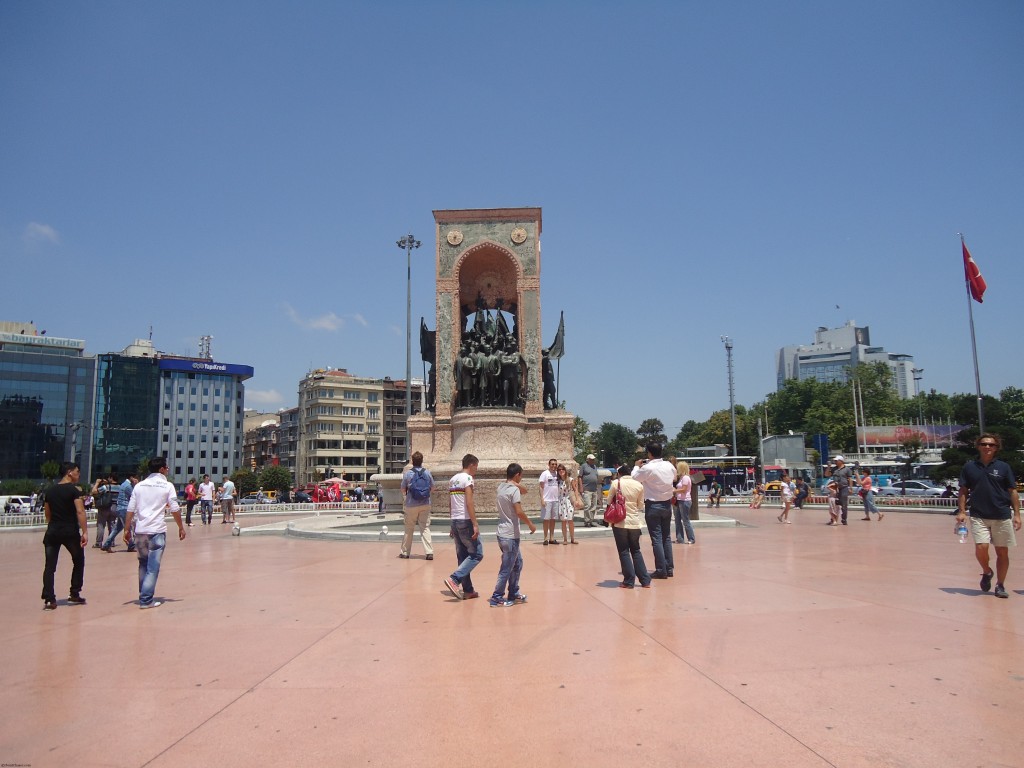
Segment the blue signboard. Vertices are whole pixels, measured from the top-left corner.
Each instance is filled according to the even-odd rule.
[[[220,363],[214,361],[162,358],[158,362],[159,370],[167,370],[202,374],[239,376],[245,379],[254,376],[254,369],[250,366]]]

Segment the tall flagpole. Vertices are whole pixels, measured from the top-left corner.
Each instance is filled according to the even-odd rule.
[[[968,303],[970,332],[974,370],[977,404],[979,423],[979,434],[983,434],[985,429],[983,399],[980,382],[980,377],[976,344],[975,330],[973,316],[973,300],[971,289],[970,281],[965,270],[965,281],[966,295]],[[962,233],[958,233],[961,239],[962,249],[964,246],[964,239]]]

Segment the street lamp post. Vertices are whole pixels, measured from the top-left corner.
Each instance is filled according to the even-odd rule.
[[[405,250],[407,257],[407,338],[406,371],[406,460],[411,454],[410,447],[411,437],[409,420],[412,414],[411,409],[411,250],[420,247],[421,243],[410,233],[396,242],[399,248]]]
[[[918,368],[912,368],[912,374],[915,385],[915,396],[918,400],[919,410],[919,426],[923,429],[923,400],[921,396],[920,383],[924,369]]]
[[[728,336],[721,336],[721,341],[724,343],[727,354],[727,360],[728,382],[730,406],[732,438],[732,455],[736,456],[738,453],[737,447],[736,426],[734,395],[734,384],[732,354],[733,344],[732,339]]]

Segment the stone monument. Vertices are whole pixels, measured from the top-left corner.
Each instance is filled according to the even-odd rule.
[[[430,333],[421,322],[421,354],[430,367],[428,410],[409,419],[411,451],[421,451],[441,491],[433,495],[434,514],[448,513],[447,480],[461,470],[461,457],[470,452],[480,460],[473,493],[478,515],[496,514],[496,486],[505,479],[506,465],[515,461],[524,467],[524,485],[530,489],[523,499],[524,508],[534,515],[541,505],[537,479],[552,457],[573,469],[573,414],[559,409],[550,360],[560,358],[565,344],[563,327],[550,348],[542,347],[540,318],[541,208],[509,208],[433,211],[436,224],[436,331]]]

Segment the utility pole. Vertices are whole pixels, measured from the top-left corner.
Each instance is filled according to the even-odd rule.
[[[721,341],[724,343],[727,354],[727,361],[728,383],[731,419],[732,441],[732,456],[738,455],[737,444],[735,407],[734,394],[734,383],[732,354],[733,344],[732,339],[728,336],[721,336]]]

